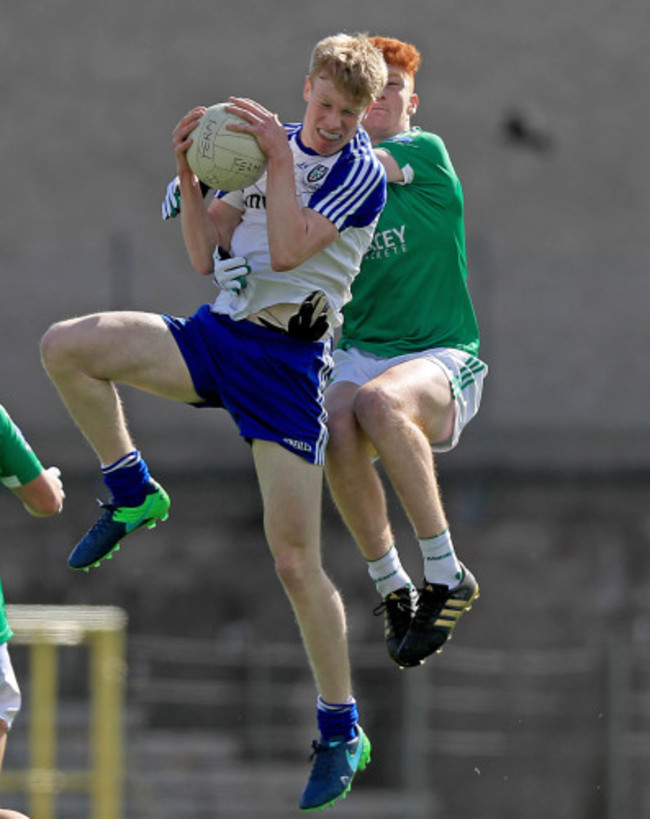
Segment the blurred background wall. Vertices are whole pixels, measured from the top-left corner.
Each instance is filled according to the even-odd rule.
[[[262,539],[260,506],[247,449],[226,414],[191,409],[124,391],[133,432],[154,473],[173,493],[170,522],[137,540],[101,571],[79,578],[64,567],[68,551],[93,519],[93,497],[104,497],[92,453],[73,426],[39,364],[38,340],[51,322],[70,315],[115,308],[189,313],[215,293],[187,262],[178,223],[160,220],[160,202],[174,169],[170,132],[187,109],[237,95],[254,97],[288,121],[303,116],[302,87],[313,43],[340,29],[393,35],[416,43],[425,57],[416,82],[421,101],[416,123],[443,136],[465,189],[470,284],[490,369],[482,409],[455,452],[439,460],[443,489],[460,555],[479,575],[484,594],[448,651],[425,668],[427,676],[454,672],[454,650],[492,661],[481,650],[506,651],[501,668],[517,667],[518,652],[566,650],[543,661],[558,673],[576,651],[596,651],[583,677],[563,677],[569,703],[582,702],[588,713],[559,706],[540,734],[513,699],[535,695],[525,674],[502,692],[504,744],[475,741],[465,753],[458,734],[451,750],[433,735],[428,816],[490,819],[525,816],[535,819],[553,809],[558,819],[616,819],[608,776],[612,731],[606,732],[607,648],[619,636],[642,659],[649,633],[647,476],[650,459],[650,418],[647,412],[650,184],[647,163],[650,6],[643,0],[452,2],[448,0],[295,2],[166,0],[27,0],[0,4],[1,198],[0,239],[0,398],[46,463],[58,463],[67,481],[68,506],[58,521],[30,521],[5,497],[0,518],[4,590],[11,603],[121,604],[130,616],[132,674],[136,675],[140,637],[271,642],[297,638]],[[325,497],[325,559],[345,594],[354,644],[381,648],[379,622],[369,615],[376,601],[353,545]],[[650,747],[647,708],[634,717],[641,733],[616,745],[635,781],[625,788],[640,816],[650,803],[640,770]],[[382,787],[387,747],[400,722],[361,674],[379,759],[372,787]],[[630,692],[647,702],[647,668],[630,667]],[[396,508],[396,525],[407,563],[415,558],[408,527]],[[513,736],[524,722],[532,733],[524,753]],[[203,806],[186,816],[244,815]],[[471,728],[491,729],[478,709],[469,719]],[[378,654],[376,675],[398,674]],[[143,807],[129,807],[128,819],[148,816]],[[306,767],[290,787],[300,790]],[[142,737],[133,730],[130,753]]]

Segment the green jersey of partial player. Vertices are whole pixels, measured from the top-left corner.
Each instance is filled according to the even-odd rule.
[[[11,489],[19,487],[29,482],[38,476],[42,470],[42,466],[38,458],[24,437],[21,431],[13,421],[3,406],[0,404],[0,482]]]
[[[16,488],[29,482],[38,476],[42,470],[42,465],[21,432],[2,405],[0,405],[0,483],[10,488]],[[0,581],[0,644],[6,642],[12,635],[12,631],[7,621],[2,586]]]
[[[476,355],[479,347],[479,330],[467,286],[463,195],[461,186],[443,142],[438,136],[416,127],[376,146],[388,151],[402,169],[405,182],[390,184],[387,203],[380,217],[372,242],[352,287],[352,299],[345,307],[341,348],[355,347],[383,357],[390,357],[437,347],[457,348]]]
[[[1,581],[0,582],[0,644],[4,644],[13,636],[13,632],[8,622],[6,613],[4,596]]]

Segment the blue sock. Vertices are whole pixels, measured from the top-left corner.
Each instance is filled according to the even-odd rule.
[[[105,484],[111,492],[113,497],[113,503],[118,506],[138,506],[143,503],[150,485],[150,474],[146,463],[137,450],[119,459],[113,464],[106,466],[102,466],[102,472]]]
[[[346,703],[334,704],[327,703],[319,696],[317,704],[317,718],[322,740],[326,742],[335,738],[342,739],[347,742],[355,738],[357,734],[356,727],[359,718],[356,701],[352,698]]]

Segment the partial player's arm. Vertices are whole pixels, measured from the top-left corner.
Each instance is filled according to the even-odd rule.
[[[38,517],[48,516],[62,512],[64,495],[60,474],[60,470],[56,467],[50,467],[43,470],[37,477],[25,484],[12,489],[13,493],[21,500],[27,511],[31,514]]]
[[[382,164],[386,172],[388,182],[398,182],[397,183],[405,181],[403,172],[397,161],[395,159],[388,151],[382,148],[375,148],[375,153]]]
[[[64,496],[59,468],[53,467],[44,470],[39,460],[19,429],[4,408],[0,406],[0,482],[9,489],[24,505],[29,513],[38,516],[47,516],[61,512]]]

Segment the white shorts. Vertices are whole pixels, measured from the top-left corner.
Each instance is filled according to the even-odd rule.
[[[450,439],[432,445],[433,452],[445,452],[454,448],[457,444],[464,428],[477,413],[480,405],[484,380],[488,371],[487,365],[475,356],[458,349],[441,347],[387,358],[378,356],[356,348],[336,349],[333,354],[334,365],[330,383],[346,381],[361,385],[366,383],[392,367],[407,361],[418,359],[428,360],[436,364],[442,369],[450,383],[455,403],[454,427]]]
[[[0,724],[4,723],[8,731],[11,727],[14,719],[21,707],[21,695],[20,690],[11,661],[7,643],[0,644]]]

